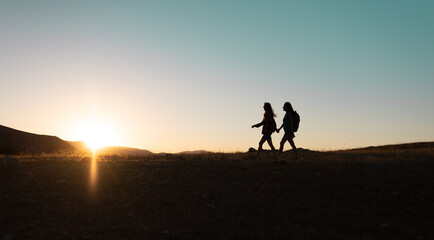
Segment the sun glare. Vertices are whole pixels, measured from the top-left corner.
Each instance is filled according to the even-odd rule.
[[[80,127],[77,133],[79,139],[84,142],[94,151],[106,146],[115,146],[120,144],[119,137],[115,133],[113,128],[105,124],[96,122],[93,122],[86,125],[80,126]]]

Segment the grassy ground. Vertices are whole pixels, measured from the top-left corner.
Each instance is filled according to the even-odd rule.
[[[96,183],[93,189],[90,183],[92,163],[88,161],[78,161],[78,157],[20,157],[17,162],[5,161],[0,166],[0,239],[416,239],[434,239],[434,148],[402,150],[364,150],[337,152],[304,152],[302,160],[294,160],[291,152],[283,154],[278,161],[272,160],[272,156],[265,154],[259,159],[253,154],[210,154],[186,156],[168,155],[143,158],[101,158],[97,165]]]

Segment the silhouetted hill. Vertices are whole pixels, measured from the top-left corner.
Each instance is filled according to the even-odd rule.
[[[152,155],[153,153],[147,150],[118,146],[110,146],[108,147],[104,147],[98,150],[97,149],[97,154],[102,155],[111,155],[128,156],[132,155],[141,156],[145,156]]]
[[[212,153],[212,152],[204,150],[197,150],[193,151],[185,151],[177,153],[177,154],[186,155],[204,154],[208,154]]]
[[[51,153],[75,153],[76,149],[68,143],[59,138],[55,136],[51,136],[34,134],[14,129],[0,125],[0,153],[5,154],[28,154]]]
[[[347,150],[341,150],[344,151],[386,151],[407,150],[419,150],[430,149],[434,149],[434,142],[418,142],[414,143],[396,144],[391,145],[375,146],[371,146],[364,148],[351,149]]]
[[[81,141],[67,141],[69,144],[76,148],[79,152],[86,153],[91,153],[92,151],[87,145],[87,144]]]

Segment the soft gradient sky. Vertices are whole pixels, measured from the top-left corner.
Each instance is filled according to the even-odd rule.
[[[91,127],[98,124],[106,139],[116,138],[115,144],[146,149],[156,152],[173,152],[202,149],[216,151],[245,151],[251,146],[256,148],[261,135],[260,129],[251,129],[251,125],[262,121],[263,102],[270,102],[278,116],[276,120],[280,125],[284,114],[282,108],[284,101],[290,101],[301,116],[300,130],[295,140],[298,147],[321,150],[340,149],[375,145],[434,140],[434,1],[365,0],[315,1],[118,1],[57,1],[0,1],[0,124],[26,131],[57,136],[66,140],[80,140]],[[273,135],[273,141],[277,146],[283,133]]]

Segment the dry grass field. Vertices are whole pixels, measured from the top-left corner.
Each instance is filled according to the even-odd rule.
[[[241,239],[413,239],[417,240],[434,239],[434,147],[432,143],[407,147],[389,147],[330,152],[313,152],[304,150],[302,160],[294,160],[291,152],[285,152],[277,162],[267,153],[257,159],[254,153],[218,153],[195,155],[157,155],[146,157],[100,157],[96,167],[87,159],[71,156],[18,156],[13,159],[5,158],[0,163],[0,239]]]

